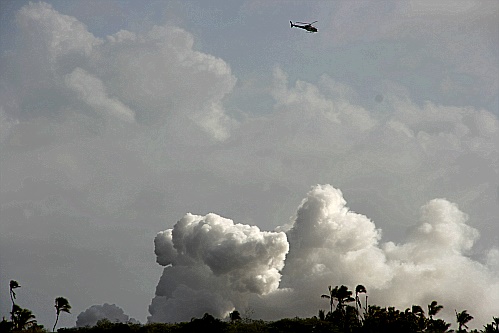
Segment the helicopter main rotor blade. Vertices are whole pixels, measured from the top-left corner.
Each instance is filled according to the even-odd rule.
[[[311,23],[304,22],[300,22],[296,21],[295,23],[303,24],[310,25],[314,24],[315,23],[319,21],[315,21]]]

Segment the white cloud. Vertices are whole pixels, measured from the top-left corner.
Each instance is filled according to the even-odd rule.
[[[159,233],[155,240],[155,251],[158,263],[166,267],[156,290],[156,296],[150,307],[150,321],[158,321],[167,318],[171,321],[187,320],[193,316],[202,316],[208,309],[218,316],[227,314],[234,309],[234,303],[239,303],[244,294],[251,293],[262,295],[268,294],[277,289],[281,277],[279,270],[283,267],[288,245],[285,234],[281,232],[261,232],[258,227],[241,224],[235,224],[230,220],[214,214],[203,216],[187,214],[170,229]],[[187,274],[189,278],[182,278]],[[192,309],[186,311],[187,306]]]
[[[111,114],[126,121],[134,121],[134,112],[118,100],[108,97],[106,93],[105,88],[102,81],[80,68],[76,68],[72,73],[66,76],[66,83],[70,89],[74,90],[78,95],[79,98],[98,111],[102,109]]]
[[[479,323],[488,322],[496,311],[492,305],[497,304],[499,295],[491,291],[499,285],[499,277],[492,264],[496,255],[493,249],[490,253],[488,264],[480,263],[467,256],[478,236],[477,230],[467,225],[467,216],[454,204],[444,199],[434,199],[422,207],[421,219],[403,244],[390,243],[380,244],[380,230],[365,216],[350,211],[341,192],[330,185],[317,185],[312,188],[299,207],[292,227],[288,232],[289,250],[282,273],[282,282],[278,290],[275,285],[268,293],[246,288],[240,291],[250,292],[249,298],[241,293],[233,293],[224,301],[221,296],[229,292],[219,290],[221,280],[215,281],[217,275],[228,275],[228,290],[233,288],[235,279],[240,277],[242,266],[248,272],[260,271],[256,256],[267,263],[270,258],[279,258],[276,268],[282,269],[281,257],[287,252],[286,238],[277,234],[268,234],[275,246],[256,246],[247,242],[255,236],[261,240],[262,233],[253,227],[234,224],[213,214],[203,217],[187,215],[176,224],[172,232],[160,233],[155,241],[158,260],[164,255],[170,256],[170,260],[161,259],[162,264],[168,264],[158,285],[155,298],[152,303],[150,321],[171,321],[178,318],[181,307],[191,315],[199,315],[208,309],[222,318],[237,304],[254,308],[259,318],[277,319],[281,316],[311,316],[327,306],[320,297],[329,285],[346,285],[353,289],[359,283],[367,287],[371,304],[396,306],[402,310],[415,304],[424,306],[435,299],[445,307],[441,315],[451,323],[454,309],[468,309]],[[264,251],[265,259],[258,255],[257,248]],[[240,228],[252,232],[241,235]]]
[[[114,94],[120,97],[127,105],[137,105],[137,119],[150,124],[162,121],[174,122],[175,118],[168,117],[169,114],[189,118],[217,140],[226,139],[236,122],[226,115],[222,103],[223,97],[232,90],[236,80],[227,64],[222,60],[195,50],[193,36],[180,28],[169,26],[155,26],[147,33],[138,35],[123,30],[108,38],[109,42],[103,45],[99,50],[99,55],[92,64],[95,69],[106,68],[102,76],[112,88]],[[182,124],[173,123],[169,126],[174,127]]]
[[[53,70],[57,70],[63,61],[68,61],[70,57],[78,59],[84,58],[90,56],[95,47],[103,42],[100,39],[96,38],[88,31],[86,26],[73,17],[61,14],[52,8],[52,6],[43,2],[30,3],[20,9],[16,16],[18,25],[22,30],[23,46],[34,57],[40,58],[45,60]]]
[[[133,121],[165,127],[169,131],[183,131],[192,136],[198,135],[189,127],[199,127],[210,137],[216,141],[226,140],[237,122],[226,114],[222,100],[233,88],[236,81],[228,64],[222,60],[194,49],[194,38],[190,33],[177,27],[169,26],[154,26],[150,31],[140,34],[124,30],[104,39],[97,38],[76,18],[59,13],[48,4],[42,2],[23,6],[17,14],[17,21],[21,31],[19,45],[8,60],[20,71],[14,75],[21,78],[7,82],[4,88],[13,91],[17,104],[22,104],[22,110],[30,110],[38,116],[56,112],[67,116],[69,110],[85,113],[85,109],[78,100],[82,101],[96,114],[109,114],[126,121]],[[40,96],[33,100],[34,105],[27,104],[26,87],[28,96]],[[10,108],[5,111],[18,117],[20,111]],[[41,103],[44,98],[54,101]]]

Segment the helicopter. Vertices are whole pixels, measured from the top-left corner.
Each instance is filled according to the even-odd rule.
[[[291,28],[295,27],[307,30],[307,32],[312,33],[318,32],[318,29],[312,25],[317,22],[319,21],[315,21],[311,23],[297,22],[293,23],[291,20],[290,23]]]

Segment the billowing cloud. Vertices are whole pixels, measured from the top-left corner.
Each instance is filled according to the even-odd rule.
[[[277,319],[283,316],[311,316],[328,305],[319,297],[331,286],[344,284],[353,288],[358,284],[366,286],[369,292],[371,304],[396,307],[404,309],[415,304],[425,305],[436,299],[444,308],[442,316],[452,323],[454,309],[469,309],[478,322],[487,322],[497,310],[493,305],[499,301],[499,276],[493,265],[498,249],[492,249],[485,264],[473,259],[468,255],[479,235],[477,230],[466,224],[468,218],[455,204],[443,199],[433,199],[422,207],[420,219],[409,234],[405,243],[397,244],[392,242],[380,243],[381,232],[370,219],[349,209],[341,191],[329,185],[317,185],[312,188],[300,205],[287,234],[263,233],[251,226],[235,225],[230,221],[213,214],[203,217],[188,214],[171,229],[158,234],[155,240],[158,262],[166,267],[157,288],[156,295],[150,307],[150,321],[171,321],[177,318],[181,309],[192,315],[208,311],[222,317],[237,305],[251,307],[259,318]],[[263,262],[276,263],[276,269],[282,269],[282,280],[278,289],[276,284],[265,290],[265,266]],[[249,281],[257,277],[251,284],[263,283],[260,288],[251,288],[236,281]],[[289,241],[289,252],[282,268],[282,258],[287,251]],[[228,291],[223,289],[220,277],[224,277]],[[264,241],[266,235],[273,241]]]
[[[399,244],[391,242],[379,244],[379,231],[367,217],[349,211],[339,190],[327,185],[314,187],[300,206],[294,225],[289,232],[290,250],[283,271],[283,282],[299,294],[314,294],[307,299],[315,306],[302,304],[311,313],[321,305],[317,295],[330,284],[345,284],[354,289],[356,284],[364,284],[370,292],[371,303],[386,306],[393,305],[404,309],[414,304],[426,305],[435,299],[445,306],[444,316],[451,322],[454,309],[472,309],[480,323],[489,320],[496,310],[491,304],[497,304],[499,295],[496,291],[499,284],[499,276],[491,265],[474,260],[469,257],[470,251],[478,237],[478,231],[466,224],[468,218],[456,205],[444,199],[433,199],[422,207],[420,220],[409,233],[406,242]],[[480,295],[472,300],[463,301],[463,295]]]
[[[139,323],[135,319],[130,317],[124,313],[123,309],[113,304],[104,303],[103,305],[94,305],[82,312],[77,316],[76,325],[77,327],[94,326],[99,320],[106,319],[112,322],[129,323]]]
[[[159,21],[127,25],[125,30],[92,26],[100,18],[92,13],[85,22],[60,12],[73,5],[29,3],[15,15],[16,29],[2,31],[14,40],[2,54],[2,76],[0,80],[1,196],[1,266],[23,284],[41,292],[19,294],[46,327],[53,321],[53,313],[46,306],[54,293],[67,295],[76,314],[93,304],[117,303],[136,317],[145,320],[152,290],[158,284],[151,310],[152,320],[169,321],[210,313],[222,317],[233,308],[253,308],[255,319],[314,314],[327,306],[320,297],[330,284],[367,285],[373,303],[404,306],[417,298],[406,292],[418,283],[447,308],[470,309],[449,285],[468,290],[461,296],[482,295],[488,282],[492,287],[482,301],[490,303],[497,288],[498,250],[488,248],[498,242],[498,163],[499,121],[487,99],[497,95],[496,54],[489,52],[496,36],[497,4],[481,2],[471,11],[455,6],[454,13],[442,19],[449,6],[441,5],[437,16],[420,8],[400,16],[403,5],[337,3],[341,6],[358,6],[334,16],[335,29],[328,29],[326,20],[319,16],[320,34],[299,34],[283,40],[278,27],[266,35],[264,25],[253,24],[262,34],[246,29],[247,59],[228,52],[242,21],[234,20],[215,31],[218,43],[208,39],[186,20],[184,29]],[[284,267],[279,256],[265,263],[253,254],[268,248],[281,253],[262,237],[252,240],[251,224],[263,230],[287,230],[287,239],[276,243],[290,248]],[[207,223],[210,215],[198,217],[177,230],[187,238],[175,240],[173,223],[187,212],[216,212],[246,226]],[[332,32],[345,46],[322,52],[320,40]],[[259,67],[251,76],[254,84],[237,86],[231,67],[242,75]],[[253,88],[264,101],[234,101],[233,89],[246,96],[255,96]],[[240,256],[238,260],[209,245],[216,241]],[[194,225],[202,222],[215,228],[206,234],[194,232]],[[169,229],[156,238],[157,264],[149,248],[158,230]],[[317,186],[301,200],[311,184],[331,183],[341,189]],[[438,88],[438,72],[449,77],[444,90]],[[33,260],[39,276],[18,263]],[[230,115],[229,106],[242,109],[236,122]],[[273,37],[281,53],[265,49],[270,42]],[[430,252],[430,247],[450,260],[448,265]],[[60,325],[73,325],[76,316],[65,316]],[[98,263],[100,274],[92,274],[85,267]],[[464,23],[462,35],[447,29]],[[8,316],[8,304],[0,304],[1,312]],[[462,281],[451,280],[447,271],[461,277]],[[71,279],[53,280],[52,272]],[[176,16],[176,8],[167,7],[169,17]],[[433,98],[448,89],[447,99]],[[228,234],[242,235],[241,245]],[[82,295],[73,284],[87,287]],[[193,240],[201,236],[203,249]],[[209,49],[224,59],[206,53]],[[395,8],[392,16],[383,11]],[[217,49],[221,42],[228,48]]]
[[[66,83],[70,89],[74,90],[77,93],[79,98],[90,106],[97,110],[103,110],[118,117],[128,121],[134,121],[134,112],[118,100],[107,97],[102,81],[86,72],[80,68],[76,68],[72,73],[66,76]]]
[[[319,276],[334,280],[351,279],[354,272],[364,271],[362,275],[366,285],[381,287],[391,278],[391,271],[385,264],[382,252],[378,247],[378,243],[381,237],[381,230],[377,229],[372,221],[363,215],[350,211],[341,192],[329,185],[313,187],[298,209],[294,223],[288,234],[290,245],[290,252],[287,258],[283,272],[283,283],[292,288],[299,289],[308,284]],[[319,280],[315,282],[320,284]]]
[[[226,114],[222,100],[232,89],[236,81],[229,67],[222,59],[194,50],[194,37],[183,29],[171,26],[154,26],[150,31],[140,34],[122,30],[103,39],[95,37],[84,24],[73,17],[61,14],[45,2],[26,4],[17,14],[17,20],[20,30],[19,47],[6,56],[10,69],[8,75],[17,75],[16,79],[4,81],[2,95],[6,95],[15,100],[4,107],[6,113],[16,117],[36,117],[54,114],[67,116],[75,112],[92,117],[108,116],[126,121],[153,124],[173,130],[186,131],[190,123],[202,129],[214,140],[225,140],[237,122]]]
[[[150,308],[151,315],[150,321],[178,321],[201,315],[208,311],[219,316],[224,316],[234,309],[234,303],[239,303],[244,294],[253,293],[259,295],[265,295],[277,290],[281,276],[280,271],[284,264],[284,259],[289,247],[284,232],[265,232],[254,226],[235,224],[230,220],[214,214],[203,216],[188,214],[175,224],[174,228],[158,233],[155,242],[155,251],[158,263],[166,267],[156,291],[156,296]]]
[[[22,31],[22,47],[31,50],[30,56],[40,59],[48,64],[51,70],[57,70],[68,61],[74,62],[89,57],[92,53],[97,45],[102,44],[101,40],[95,37],[88,31],[86,26],[75,18],[67,15],[62,14],[53,9],[51,5],[43,2],[30,3],[19,10],[16,17],[18,24]]]

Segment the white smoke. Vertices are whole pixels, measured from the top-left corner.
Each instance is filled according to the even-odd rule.
[[[113,323],[117,322],[124,323],[139,323],[136,319],[130,317],[124,313],[123,309],[113,304],[106,303],[102,305],[94,305],[82,312],[77,316],[76,327],[95,326],[99,320],[106,319]]]
[[[422,207],[420,221],[410,232],[405,244],[380,243],[381,232],[367,216],[350,211],[341,191],[329,185],[317,185],[311,189],[299,207],[286,236],[282,233],[261,232],[258,228],[237,224],[213,214],[204,217],[188,214],[171,229],[159,233],[154,242],[158,264],[167,265],[157,287],[156,295],[150,307],[150,321],[179,321],[208,312],[222,318],[236,307],[244,311],[244,307],[254,309],[256,317],[269,320],[287,317],[316,315],[318,310],[328,306],[320,297],[327,289],[328,285],[346,285],[353,289],[358,283],[366,286],[370,296],[370,303],[382,306],[395,306],[403,310],[417,303],[424,307],[434,299],[444,306],[441,317],[453,323],[454,310],[468,310],[475,318],[475,323],[485,323],[497,315],[499,300],[499,277],[497,270],[497,249],[492,249],[484,264],[467,256],[479,235],[477,230],[466,224],[468,217],[454,204],[444,199],[434,199]]]
[[[150,321],[176,321],[187,320],[195,316],[202,316],[206,311],[220,317],[228,315],[246,294],[266,295],[277,289],[281,278],[279,271],[283,268],[285,256],[289,248],[285,233],[281,232],[265,232],[254,226],[235,224],[231,220],[212,214],[201,216],[186,214],[173,228],[159,233],[155,239],[155,251],[158,263],[166,267],[156,290],[156,295],[150,308]]]

